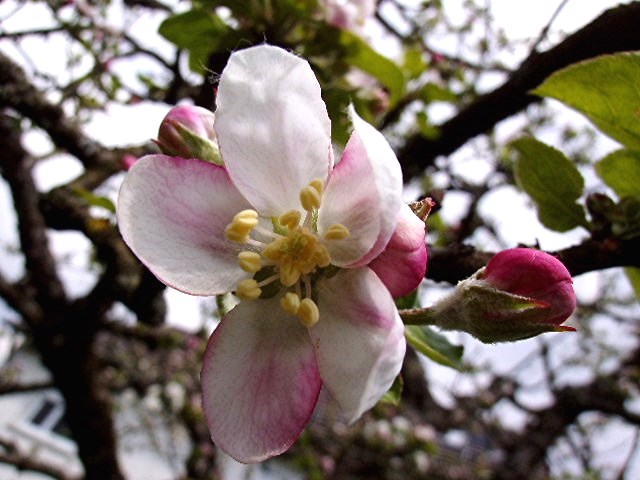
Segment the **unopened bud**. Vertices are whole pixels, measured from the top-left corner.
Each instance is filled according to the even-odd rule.
[[[190,105],[180,105],[171,109],[161,123],[156,143],[164,154],[185,158],[194,158],[221,165],[223,164],[218,145],[214,128],[214,113],[204,108]]]
[[[454,292],[434,306],[435,323],[445,329],[466,331],[485,343],[522,340],[545,332],[574,331],[573,327],[560,325],[574,312],[576,304],[571,275],[563,264],[553,256],[541,251],[525,248],[515,248],[498,253],[481,269],[471,277],[459,283]]]

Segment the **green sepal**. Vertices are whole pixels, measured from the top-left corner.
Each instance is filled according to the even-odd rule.
[[[390,388],[382,397],[378,403],[384,404],[388,404],[396,407],[400,405],[404,383],[401,375],[398,375]]]

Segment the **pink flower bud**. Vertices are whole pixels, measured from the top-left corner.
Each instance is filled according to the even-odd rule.
[[[138,159],[138,158],[133,155],[129,154],[124,154],[122,157],[122,164],[125,170],[129,170]]]
[[[445,329],[466,331],[485,343],[520,340],[546,332],[575,331],[573,327],[560,325],[574,312],[576,304],[571,275],[563,264],[556,258],[544,252],[526,248],[515,248],[498,253],[481,269],[471,277],[459,283],[454,293],[433,307],[435,323]]]
[[[362,28],[367,19],[374,16],[376,8],[376,2],[373,0],[324,0],[322,3],[325,10],[325,15],[327,22],[335,27],[347,30],[357,31]]]
[[[403,205],[398,216],[398,221],[396,229],[382,254],[372,261],[369,265],[388,288],[393,297],[406,295],[416,289],[424,277],[427,263],[427,253],[425,241],[425,224],[407,205]]]
[[[185,158],[195,158],[221,165],[222,163],[214,128],[214,113],[201,107],[189,105],[180,105],[171,109],[162,121],[159,131],[157,143],[162,152],[168,155]]]
[[[515,248],[498,253],[492,258],[487,265],[483,275],[478,277],[498,289],[513,294],[533,299],[548,305],[544,316],[538,319],[546,324],[558,326],[570,316],[576,307],[576,299],[571,275],[562,262],[553,256],[538,250],[526,248]],[[563,329],[575,330],[570,327],[559,327]]]

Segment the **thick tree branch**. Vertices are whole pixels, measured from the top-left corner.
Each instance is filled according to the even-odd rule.
[[[43,217],[38,207],[38,193],[32,178],[27,155],[20,142],[20,137],[13,119],[5,115],[0,115],[0,136],[3,140],[2,174],[9,184],[18,218],[18,228],[21,245],[24,253],[27,273],[31,284],[35,290],[35,297],[42,307],[58,305],[67,301],[64,289],[56,271],[56,264],[49,248],[45,222]]]
[[[617,267],[640,267],[640,237],[624,240],[613,238],[599,240],[588,239],[577,245],[551,253],[562,261],[573,276],[593,271]],[[429,248],[429,265],[427,273],[427,278],[437,281],[447,282],[453,284],[471,275],[489,261],[493,253],[479,251],[473,246],[464,244],[447,247]]]
[[[634,2],[609,9],[588,25],[568,37],[555,47],[543,53],[533,52],[501,87],[477,99],[472,103],[462,108],[456,116],[439,126],[440,136],[431,140],[416,134],[409,138],[398,154],[406,179],[418,175],[440,155],[448,155],[472,138],[488,131],[499,122],[520,111],[530,104],[541,100],[527,93],[552,73],[574,63],[603,54],[640,49],[640,37],[637,32],[640,21],[640,2]]]
[[[54,383],[64,397],[67,409],[67,418],[88,478],[109,480],[123,478],[118,464],[112,420],[111,403],[99,383],[100,366],[92,350],[94,338],[103,317],[112,300],[99,301],[91,296],[89,301],[68,302],[61,282],[57,275],[55,261],[48,247],[47,227],[39,205],[39,197],[28,164],[28,157],[21,144],[17,125],[6,115],[0,117],[0,134],[4,141],[2,172],[11,189],[18,218],[18,227],[27,270],[27,276],[24,288],[35,290],[34,299],[45,314],[37,318],[25,317],[42,360],[53,376]],[[21,313],[26,313],[25,308],[21,308]],[[9,295],[13,290],[5,289]]]
[[[79,126],[75,123],[69,120],[61,106],[50,102],[29,80],[22,69],[9,58],[0,52],[0,106],[12,108],[47,132],[56,146],[65,150],[80,160],[86,168],[93,167],[103,172],[104,179],[122,169],[122,156],[125,150],[111,150],[86,137]]]

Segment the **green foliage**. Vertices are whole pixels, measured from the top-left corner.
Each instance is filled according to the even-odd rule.
[[[407,49],[404,53],[403,69],[408,78],[413,79],[419,78],[427,69],[427,65],[424,58],[423,49],[418,46]]]
[[[399,406],[401,401],[403,388],[404,383],[402,378],[399,374],[396,378],[390,389],[384,394],[380,401],[380,403],[386,404],[394,406]]]
[[[640,299],[640,268],[629,267],[624,270],[629,280],[637,298]]]
[[[83,199],[91,206],[99,207],[104,209],[114,214],[116,213],[116,209],[114,204],[109,198],[101,196],[96,195],[93,193],[91,191],[79,188],[73,189],[73,193]]]
[[[600,177],[619,197],[632,196],[640,196],[640,152],[625,149],[621,149],[613,152],[597,163],[595,167],[597,173]]]
[[[567,231],[579,226],[587,227],[584,209],[577,202],[578,198],[583,194],[584,181],[580,173],[572,162],[561,152],[533,138],[522,138],[511,143],[511,147],[517,152],[517,158],[515,162],[514,172],[518,185],[533,199],[537,206],[539,219],[547,228],[561,232]]]
[[[622,149],[613,152],[597,163],[595,167],[597,173],[600,177],[617,195],[620,199],[618,203],[608,210],[606,214],[611,224],[612,233],[620,238],[632,238],[640,235],[640,152],[626,149]]]
[[[455,102],[458,97],[452,91],[445,87],[436,84],[432,82],[428,82],[422,87],[420,91],[420,95],[423,101],[430,103],[436,101],[451,102]]]
[[[170,17],[161,24],[159,30],[160,34],[180,48],[188,50],[190,55],[189,61],[190,69],[201,74],[206,71],[207,59],[211,52],[234,48],[239,40],[238,34],[228,26],[211,10],[195,8],[193,9]]]
[[[395,105],[405,92],[405,77],[401,69],[392,61],[375,51],[369,44],[356,34],[346,30],[340,30],[340,45],[344,47],[346,52],[345,59],[352,67],[356,67],[374,77],[389,90],[391,106]]]
[[[595,59],[575,64],[553,74],[531,93],[538,95],[555,98],[584,114],[603,132],[630,148],[640,149],[640,90],[637,85],[640,77],[640,53],[620,53],[619,54],[602,56]]]
[[[451,344],[446,337],[438,333],[428,326],[416,325],[407,325],[405,328],[405,336],[408,343],[431,360],[443,365],[454,368],[458,370],[463,370],[462,356],[464,348],[461,346]]]

